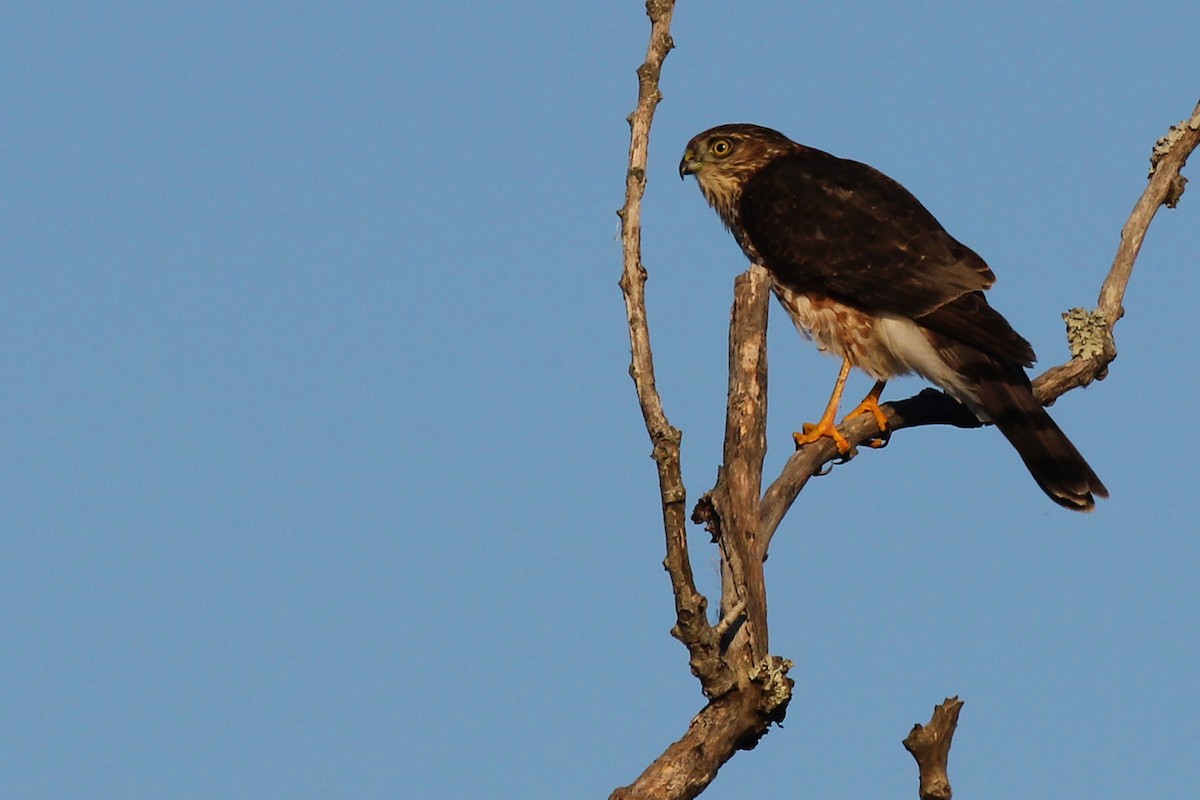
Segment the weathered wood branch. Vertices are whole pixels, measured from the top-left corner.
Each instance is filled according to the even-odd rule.
[[[919,772],[919,797],[923,800],[951,800],[952,793],[947,771],[949,752],[963,702],[956,697],[951,697],[935,707],[928,725],[915,724],[903,742],[904,746],[916,760]]]
[[[790,697],[791,682],[782,675],[787,663],[763,671],[756,680],[709,703],[691,722],[683,737],[668,747],[632,785],[614,790],[609,800],[689,800],[698,796],[712,782],[721,766],[740,750],[752,748],[772,724],[782,721],[787,697]]]
[[[677,618],[671,633],[689,649],[691,667],[707,696],[718,696],[728,691],[735,679],[722,658],[719,636],[707,621],[707,600],[696,588],[687,545],[686,490],[682,480],[680,445],[683,434],[668,421],[656,385],[645,299],[646,271],[641,258],[641,205],[645,190],[649,137],[655,110],[661,98],[658,84],[663,63],[673,45],[669,31],[674,3],[653,1],[646,4],[652,25],[646,60],[637,70],[639,90],[636,107],[628,118],[631,134],[624,206],[620,209],[623,269],[619,283],[625,302],[631,349],[630,372],[653,449],[652,456],[657,465],[666,547],[664,566],[671,578]]]
[[[632,352],[630,369],[657,465],[667,552],[664,565],[671,577],[677,620],[672,632],[689,650],[691,667],[709,701],[692,721],[683,737],[673,744],[630,785],[616,790],[611,798],[693,798],[709,785],[720,767],[740,749],[752,748],[773,723],[783,720],[793,683],[786,675],[791,662],[767,656],[766,594],[760,548],[756,541],[766,439],[766,323],[770,287],[764,271],[758,268],[740,277],[731,322],[729,399],[725,456],[718,484],[700,505],[711,512],[708,520],[722,548],[722,621],[714,628],[707,619],[707,600],[696,589],[687,548],[685,508],[686,494],[681,476],[680,451],[681,433],[668,422],[656,386],[645,303],[646,271],[641,260],[641,201],[644,194],[649,131],[660,95],[658,87],[663,61],[673,45],[668,32],[674,5],[670,0],[647,0],[651,31],[646,61],[638,68],[639,89],[637,106],[629,118],[631,137],[625,203],[621,211],[624,265],[620,284],[625,300]]]
[[[763,463],[766,451],[767,377],[766,330],[770,297],[770,279],[766,270],[755,266],[735,279],[734,304],[731,313],[729,352],[729,377],[724,456],[717,483],[699,502],[692,518],[694,522],[704,523],[721,549],[724,564],[722,608],[730,608],[744,602],[748,625],[740,631],[749,641],[748,665],[760,662],[768,655],[768,634],[763,560],[757,542]]]
[[[740,750],[753,748],[773,723],[783,721],[794,683],[786,674],[792,662],[767,655],[766,595],[762,561],[756,541],[763,461],[766,450],[766,324],[771,292],[766,270],[755,267],[735,280],[735,302],[731,312],[729,358],[729,388],[724,463],[716,486],[699,501],[693,520],[707,524],[721,550],[723,618],[714,631],[721,637],[720,674],[730,676],[733,682],[721,695],[707,691],[711,702],[694,718],[686,733],[647,768],[632,785],[617,790],[611,798],[695,798],[715,777],[719,768]]]

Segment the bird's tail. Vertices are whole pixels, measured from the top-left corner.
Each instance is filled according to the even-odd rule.
[[[1083,457],[1034,396],[1027,376],[1018,366],[1005,364],[985,356],[986,363],[978,364],[978,403],[1019,454],[1035,481],[1054,502],[1072,510],[1091,511],[1095,504],[1094,496],[1108,497],[1107,490]]]

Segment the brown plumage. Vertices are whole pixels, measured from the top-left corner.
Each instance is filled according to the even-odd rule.
[[[1033,349],[985,299],[983,292],[995,282],[993,272],[976,253],[953,238],[907,189],[871,167],[795,143],[776,131],[751,124],[717,126],[691,139],[680,164],[680,175],[694,174],[703,193],[748,257],[770,270],[777,296],[801,332],[880,382],[906,373],[918,373],[970,408],[983,421],[993,421],[1022,458],[1037,483],[1053,501],[1073,510],[1092,510],[1095,496],[1107,497],[1107,490],[1068,438],[1035,399],[1024,369],[1034,363]],[[841,381],[825,417],[836,411]],[[826,425],[819,435],[839,436]]]

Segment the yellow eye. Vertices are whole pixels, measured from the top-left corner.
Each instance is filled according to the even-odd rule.
[[[727,156],[732,152],[733,146],[730,140],[723,138],[714,140],[710,143],[709,148],[711,154],[718,158],[723,158]]]

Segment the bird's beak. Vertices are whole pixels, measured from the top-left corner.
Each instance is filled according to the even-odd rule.
[[[695,152],[689,148],[685,152],[679,166],[679,173],[681,180],[690,174],[694,174],[697,166],[695,159]]]

